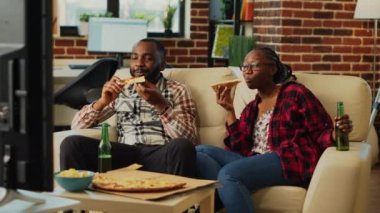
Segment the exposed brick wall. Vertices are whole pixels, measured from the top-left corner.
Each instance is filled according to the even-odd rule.
[[[191,14],[190,35],[190,39],[176,38],[156,38],[159,40],[165,45],[168,51],[168,63],[173,65],[176,67],[207,67],[208,39],[208,26],[209,0],[191,0]],[[114,54],[88,53],[86,49],[87,39],[80,37],[56,37],[54,40],[54,58],[77,59],[93,59],[108,56],[114,56]],[[127,53],[124,57],[130,57]]]
[[[258,43],[273,46],[285,62],[291,65],[295,71],[311,71],[325,73],[336,73],[359,76],[365,79],[372,85],[372,76],[371,67],[373,58],[372,51],[373,39],[372,35],[373,23],[353,19],[353,14],[357,0],[256,0],[255,3],[253,35],[257,37]],[[191,39],[175,38],[157,38],[164,43],[168,50],[168,62],[179,67],[207,67],[208,25],[208,0],[191,0]],[[86,49],[87,42],[86,38],[76,37],[63,37],[54,39],[54,58],[70,58],[74,59],[85,58],[97,58],[113,54],[89,54]]]
[[[372,68],[373,22],[352,19],[356,4],[356,0],[255,0],[253,27],[253,34],[257,39],[258,44],[272,46],[281,56],[282,60],[292,66],[294,71],[310,71],[328,74],[338,74],[359,76],[366,80],[376,93],[379,86],[378,75],[373,81]],[[191,0],[191,12],[190,39],[176,38],[157,38],[164,43],[168,50],[168,63],[178,67],[207,67],[208,27],[209,0]],[[54,38],[54,58],[97,58],[112,54],[91,54],[86,51],[87,38],[75,37]],[[377,70],[380,71],[379,58],[377,58]],[[378,39],[378,54],[380,54],[380,39]],[[216,63],[217,67],[224,63]]]
[[[309,71],[327,74],[336,74],[360,76],[367,81],[372,88],[373,93],[377,94],[377,89],[380,85],[378,81],[378,73],[373,81],[372,69],[373,56],[373,21],[354,20],[353,17],[356,5],[356,0],[255,0],[254,18],[253,25],[253,34],[257,37],[258,45],[271,45],[280,55],[282,60],[286,63],[292,66],[294,71]],[[375,123],[379,133],[380,127],[380,117],[378,116]],[[377,54],[380,55],[380,39],[377,38]],[[377,55],[377,73],[380,72],[380,59]]]
[[[294,71],[308,71],[329,74],[356,75],[366,80],[376,93],[379,86],[378,77],[373,82],[372,68],[373,22],[354,20],[353,15],[355,8],[356,0],[255,0],[253,27],[253,34],[257,39],[259,45],[270,45],[281,55],[282,60],[292,66]],[[208,29],[208,0],[191,0],[191,39],[175,38],[157,38],[164,43],[168,50],[168,63],[178,67],[207,67]],[[54,53],[55,58],[98,58],[110,54],[89,54],[86,50],[86,39],[77,37],[75,38],[55,38]],[[377,58],[378,65],[376,70],[380,71],[380,57]],[[378,55],[380,55],[380,38],[378,41]],[[380,131],[380,122],[378,117],[376,123]],[[377,83],[374,88],[371,83]]]
[[[373,22],[354,20],[353,16],[356,4],[356,0],[316,0],[312,1],[296,0],[255,0],[255,17],[253,23],[253,33],[257,38],[258,44],[269,45],[273,47],[281,56],[282,60],[292,66],[295,71],[311,71],[325,73],[329,73],[360,76],[372,84],[372,65],[373,57],[372,50],[373,38],[372,34],[373,30]]]

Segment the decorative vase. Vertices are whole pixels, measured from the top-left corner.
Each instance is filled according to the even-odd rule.
[[[165,37],[171,37],[173,33],[171,29],[165,29],[164,34]]]
[[[79,27],[79,35],[83,36],[87,36],[88,34],[88,22],[80,22]]]

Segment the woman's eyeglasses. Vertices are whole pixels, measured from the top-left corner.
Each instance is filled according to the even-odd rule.
[[[246,64],[240,65],[240,70],[243,72],[245,72],[249,70],[254,70],[259,68],[264,65],[273,65],[273,63],[253,63],[249,64]]]

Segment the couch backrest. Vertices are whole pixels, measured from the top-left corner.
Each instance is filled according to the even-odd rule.
[[[245,105],[253,99],[256,93],[256,90],[250,90],[246,85],[239,71],[234,67],[227,68],[225,67],[218,68],[174,68],[165,70],[163,73],[167,78],[176,80],[184,83],[188,86],[193,97],[196,103],[199,117],[200,139],[201,143],[206,144],[212,144],[218,146],[223,146],[223,139],[225,136],[225,112],[223,108],[216,104],[215,94],[210,85],[221,81],[239,78],[243,81],[236,86],[234,103],[237,116],[239,116]],[[366,81],[359,77],[336,75],[327,75],[304,73],[296,72],[297,80],[305,85],[316,95],[327,110],[332,118],[336,115],[336,102],[339,100],[344,101],[346,113],[350,115],[354,125],[353,131],[350,135],[350,141],[362,141],[366,139],[368,132],[368,128],[371,106],[371,96],[370,89]],[[124,77],[129,76],[129,71],[125,70],[119,70],[116,75]]]
[[[215,94],[210,85],[214,84],[221,81],[236,79],[236,77],[228,67],[221,67],[219,68],[174,68],[166,69],[163,73],[165,77],[181,82],[187,85],[196,104],[198,113],[200,140],[202,144],[212,144],[222,146],[223,144],[223,139],[225,135],[225,111],[223,108],[216,104],[216,99]],[[129,72],[128,69],[122,69],[117,71],[116,75],[120,77],[125,78],[129,76]],[[106,122],[112,124],[116,123],[115,115]]]
[[[350,134],[350,141],[355,142],[360,142],[366,139],[368,134],[369,128],[368,129],[371,107],[371,92],[368,83],[360,77],[337,75],[327,75],[295,72],[298,81],[308,87],[321,102],[328,112],[333,120],[336,114],[336,105],[337,101],[343,101],[345,106],[345,111],[350,117],[353,122],[354,127],[352,132]],[[236,88],[234,104],[236,110],[236,114],[240,115],[241,112],[246,104],[253,99],[256,93],[255,91],[249,89],[243,81]],[[238,77],[243,80],[242,76]]]
[[[225,133],[225,110],[216,103],[215,93],[210,86],[221,81],[236,79],[236,77],[229,68],[223,67],[218,68],[182,68],[168,69],[164,71],[164,74],[167,78],[176,80],[185,83],[190,90],[196,104],[199,117],[199,124],[200,142],[203,144],[210,144],[222,146]]]

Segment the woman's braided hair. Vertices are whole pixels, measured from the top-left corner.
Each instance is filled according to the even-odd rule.
[[[268,59],[276,65],[277,71],[273,77],[273,79],[274,83],[278,84],[286,82],[291,78],[296,79],[296,77],[292,74],[292,70],[290,66],[282,63],[279,57],[275,51],[268,47],[259,47],[254,50],[261,53]]]

